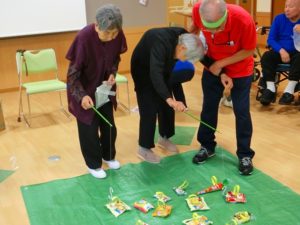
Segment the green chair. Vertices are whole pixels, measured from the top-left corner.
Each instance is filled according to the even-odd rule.
[[[130,105],[129,88],[128,81],[127,77],[118,73],[116,75],[115,82],[116,80],[116,85],[118,86],[124,84],[126,85],[127,97],[127,105],[123,104],[120,100],[119,96],[120,94],[119,95],[119,90],[117,87],[117,100],[118,104],[122,107],[127,111],[130,113]]]
[[[19,83],[19,111],[18,122],[21,122],[21,117],[23,117],[27,125],[30,127],[31,110],[30,103],[30,95],[42,93],[58,91],[59,95],[61,109],[68,118],[70,116],[65,110],[62,103],[61,92],[66,90],[66,83],[59,80],[58,75],[58,71],[55,52],[53,49],[42,49],[40,50],[17,50],[16,55],[16,60],[17,68]],[[27,96],[28,108],[29,112],[28,118],[26,117],[23,109],[22,94],[23,89],[25,91]],[[40,75],[31,80],[28,76],[32,77],[32,75]],[[40,79],[40,77],[46,77],[49,79]]]

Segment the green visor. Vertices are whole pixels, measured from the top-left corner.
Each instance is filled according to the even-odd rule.
[[[226,10],[224,15],[218,20],[215,22],[209,22],[205,21],[201,16],[202,25],[203,23],[204,27],[211,29],[217,28],[221,26],[221,25],[225,20],[227,16],[227,10]]]

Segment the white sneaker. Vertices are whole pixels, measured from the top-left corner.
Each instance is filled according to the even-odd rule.
[[[233,105],[231,98],[229,98],[225,96],[224,95],[221,101],[224,106],[231,107],[232,109]]]
[[[164,138],[160,136],[158,138],[158,143],[157,141],[158,146],[173,153],[177,153],[179,152],[175,144],[172,143],[171,140],[167,139],[169,138]]]
[[[97,178],[102,179],[106,177],[106,172],[101,168],[96,169],[92,169],[88,168],[89,173],[94,177]]]
[[[107,164],[110,169],[115,169],[115,170],[120,168],[120,162],[116,160],[112,160],[108,161],[104,160],[102,161]]]

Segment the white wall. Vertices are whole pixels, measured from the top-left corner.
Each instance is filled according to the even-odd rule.
[[[0,38],[27,35],[50,33],[57,32],[72,31],[81,29],[86,23],[86,19],[85,0],[1,0],[0,15]]]
[[[257,12],[271,12],[271,0],[257,0]]]

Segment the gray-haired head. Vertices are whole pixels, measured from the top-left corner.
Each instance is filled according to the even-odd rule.
[[[189,33],[184,33],[179,36],[178,43],[184,45],[186,48],[185,55],[187,60],[193,63],[199,61],[204,55],[204,48],[202,43],[200,39],[197,35]]]
[[[106,4],[99,8],[96,13],[96,24],[99,29],[103,31],[115,29],[121,30],[122,28],[122,16],[121,12],[119,8],[112,4]]]
[[[208,22],[214,22],[223,16],[224,16],[225,13],[227,9],[226,2],[223,0],[203,0],[201,3],[199,10],[199,11],[201,18]]]

